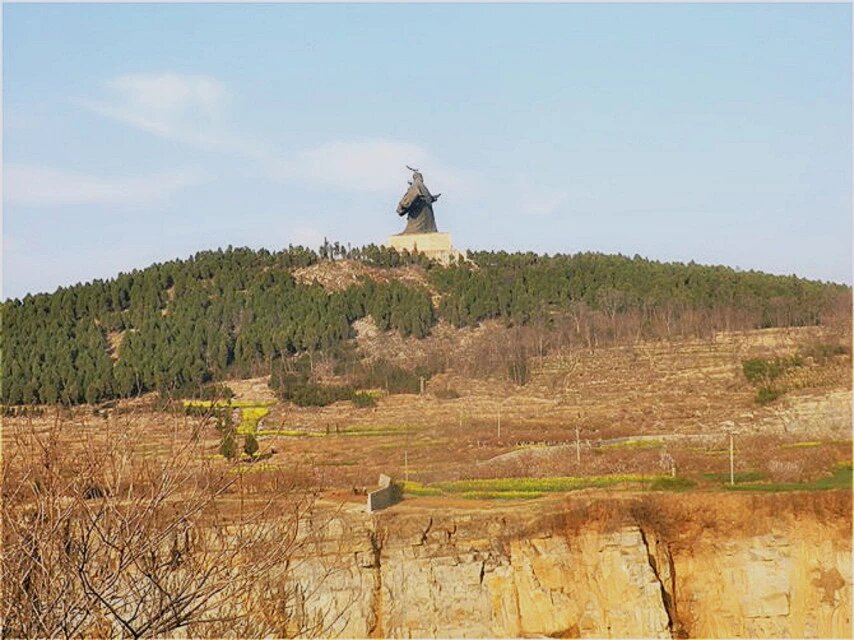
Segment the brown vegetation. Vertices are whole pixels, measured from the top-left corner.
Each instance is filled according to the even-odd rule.
[[[57,417],[53,425],[31,421],[5,430],[3,473],[2,623],[4,637],[155,637],[183,630],[192,637],[322,635],[332,621],[305,608],[308,595],[289,576],[302,557],[313,555],[314,527],[305,525],[314,514],[315,492],[298,473],[245,474],[242,469],[211,462],[199,434],[203,424],[172,433],[171,441],[155,448],[131,413],[120,420],[74,428]]]
[[[561,323],[512,327],[490,322],[460,331],[444,324],[422,342],[376,331],[365,323],[355,345],[365,354],[410,367],[441,361],[423,394],[380,395],[362,408],[347,400],[324,407],[300,407],[279,400],[258,426],[258,454],[230,463],[217,454],[220,442],[212,415],[186,416],[179,405],[153,395],[96,407],[19,409],[3,424],[3,622],[5,635],[24,637],[63,635],[150,636],[182,632],[194,636],[326,635],[338,621],[291,578],[301,562],[343,557],[330,552],[323,530],[335,512],[362,510],[362,488],[374,486],[379,472],[427,485],[444,481],[523,477],[676,476],[691,480],[693,490],[717,493],[723,504],[744,505],[750,497],[727,495],[728,433],[735,433],[735,474],[781,484],[819,481],[851,456],[850,414],[851,362],[847,333],[829,328],[778,329],[664,341],[631,341],[627,344],[577,343],[575,329],[561,338]],[[687,496],[645,494],[616,487],[584,490],[590,498],[560,503],[563,523],[600,521],[611,528],[628,518],[667,532],[673,518],[696,518],[673,539],[689,540],[709,526],[725,526],[722,511],[695,510]],[[742,368],[746,358],[787,358],[802,353],[803,365],[777,378],[786,393],[766,406],[760,406]],[[408,498],[388,513],[512,508],[487,497],[439,496]],[[228,382],[239,401],[273,401],[265,378]],[[346,379],[321,357],[315,364],[318,378]],[[324,568],[331,578],[340,568],[332,563]],[[337,602],[335,617],[347,610]],[[563,498],[542,498],[547,505]]]

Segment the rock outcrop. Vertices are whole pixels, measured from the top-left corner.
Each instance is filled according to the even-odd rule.
[[[313,594],[310,606],[328,617],[331,633],[360,637],[851,637],[851,494],[835,493],[767,496],[732,495],[575,497],[495,509],[434,511],[405,503],[373,516],[345,513],[331,523],[326,556],[298,565],[297,574],[307,593]]]

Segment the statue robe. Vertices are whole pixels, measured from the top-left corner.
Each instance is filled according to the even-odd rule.
[[[432,204],[437,198],[431,194],[424,184],[420,174],[416,174],[413,179],[408,189],[401,200],[397,208],[398,215],[407,217],[407,226],[401,234],[416,234],[437,232]]]

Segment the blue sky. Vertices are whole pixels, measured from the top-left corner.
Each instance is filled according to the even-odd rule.
[[[406,163],[420,168],[431,191],[444,193],[435,210],[440,230],[451,231],[457,247],[557,252],[598,251],[732,266],[851,283],[851,8],[847,5],[6,5],[3,9],[4,184],[3,205],[3,297],[43,291],[228,244],[278,249],[294,242],[315,246],[325,237],[355,244],[378,243],[404,226],[393,211],[407,184]]]

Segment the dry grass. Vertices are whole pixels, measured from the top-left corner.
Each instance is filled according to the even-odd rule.
[[[851,433],[834,427],[834,421],[851,426],[850,356],[836,356],[801,367],[784,398],[760,408],[754,402],[755,390],[744,377],[740,365],[745,358],[788,356],[821,339],[814,328],[718,336],[716,340],[645,344],[551,355],[535,361],[531,383],[521,388],[504,381],[468,377],[452,370],[432,378],[424,395],[379,396],[375,407],[356,408],[351,402],[304,408],[274,401],[264,378],[230,382],[245,421],[259,436],[258,461],[229,462],[217,453],[220,442],[213,415],[185,415],[180,403],[172,410],[160,410],[153,396],[121,402],[116,407],[53,409],[3,419],[5,479],[26,478],[28,473],[52,474],[77,493],[82,514],[99,491],[119,496],[157,485],[158,472],[178,464],[188,488],[173,492],[156,520],[139,519],[139,528],[176,521],[172,509],[191,509],[204,487],[217,487],[217,494],[199,514],[198,526],[214,531],[298,487],[302,495],[324,495],[324,509],[361,510],[364,498],[352,490],[375,486],[380,472],[402,480],[409,499],[387,512],[389,517],[462,509],[492,518],[501,510],[554,509],[553,517],[567,528],[598,522],[612,528],[629,518],[668,533],[674,544],[688,544],[731,521],[727,509],[786,510],[787,514],[826,509],[841,527],[850,527]],[[361,336],[361,349],[376,344],[399,359],[432,357],[454,344],[462,355],[483,348],[495,327],[489,325],[453,335],[440,328],[413,352],[400,336]],[[294,596],[264,578],[256,583],[238,554],[230,556],[259,609]],[[141,472],[107,481],[119,453]],[[18,519],[40,496],[10,502],[6,483],[5,503],[18,511],[3,516]],[[735,489],[729,489],[729,433],[735,433]],[[130,580],[113,598],[149,598]],[[89,627],[93,635],[115,635],[115,626],[101,626],[101,617]],[[268,538],[259,538],[255,556],[265,558]],[[690,500],[694,492],[715,492],[711,499]],[[45,586],[62,584],[45,573]],[[86,477],[74,466],[85,461]],[[29,635],[49,635],[27,626]],[[79,479],[100,480],[89,488]],[[209,558],[223,557],[211,546]]]
[[[740,368],[744,357],[769,357],[794,353],[816,339],[816,329],[766,331],[718,337],[714,342],[694,340],[671,343],[651,343],[549,356],[537,362],[532,382],[521,388],[504,381],[467,378],[450,371],[431,379],[426,395],[393,395],[379,398],[376,407],[356,408],[349,402],[305,409],[278,402],[262,420],[259,454],[284,467],[297,464],[312,468],[324,489],[344,489],[374,485],[380,472],[425,483],[523,476],[541,477],[560,476],[587,477],[626,474],[668,474],[673,461],[679,477],[701,478],[702,474],[728,472],[728,431],[736,431],[736,470],[762,472],[775,482],[812,481],[829,472],[833,464],[850,459],[850,434],[820,430],[829,397],[850,422],[850,397],[839,392],[850,388],[850,374],[838,375],[843,358],[831,359],[825,366],[829,372],[818,388],[802,388],[766,408],[754,405],[754,390],[744,378]],[[92,430],[108,435],[123,411],[133,412],[134,426],[146,443],[147,455],[168,455],[175,432],[198,429],[208,455],[216,457],[218,437],[212,426],[200,419],[152,411],[143,400],[125,402],[105,420],[83,407],[62,414],[69,440]],[[270,400],[258,390],[265,387],[265,378],[229,383],[238,393],[238,404]],[[430,391],[452,388],[460,397],[437,398]],[[51,412],[31,419],[37,425],[50,425],[55,417]],[[492,329],[482,327],[458,338],[464,342]],[[8,418],[6,429],[20,428],[26,418]],[[581,460],[576,460],[575,427],[581,437]],[[797,431],[807,417],[819,430]],[[800,442],[819,443],[808,446],[792,446]],[[253,389],[258,398],[246,397]]]
[[[322,261],[310,266],[298,269],[292,273],[298,282],[309,285],[315,282],[328,291],[344,291],[350,287],[358,285],[366,279],[380,283],[384,283],[396,280],[408,285],[427,289],[434,298],[434,304],[438,304],[438,294],[431,285],[424,268],[416,265],[408,265],[392,268],[386,268],[371,266],[359,261],[346,259],[334,261]]]

